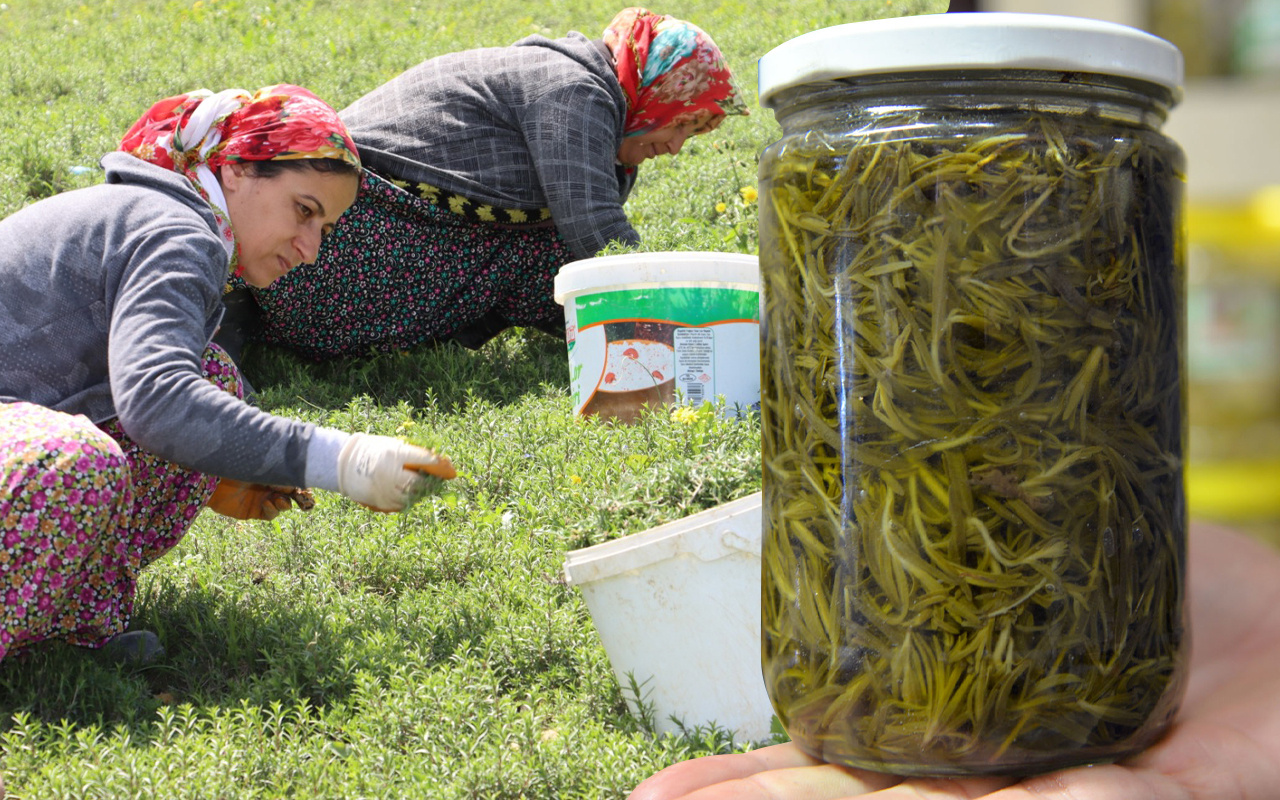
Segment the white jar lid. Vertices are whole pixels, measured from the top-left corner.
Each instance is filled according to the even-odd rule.
[[[1166,87],[1180,100],[1184,71],[1183,56],[1176,46],[1161,38],[1124,25],[1086,18],[1032,13],[974,12],[929,14],[852,23],[812,31],[783,43],[758,60],[760,104],[769,108],[779,92],[803,84],[862,75],[954,69],[1022,69],[1096,73],[1136,79]]]

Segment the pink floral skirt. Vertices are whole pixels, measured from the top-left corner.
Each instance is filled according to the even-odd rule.
[[[216,487],[218,478],[187,470],[144,451],[126,436],[115,419],[98,426],[83,416],[75,416],[25,402],[0,404],[0,660],[16,649],[55,637],[79,645],[98,648],[129,625],[140,570],[173,547],[183,536]],[[205,354],[204,373],[216,385],[243,398],[243,387],[238,370],[222,350],[213,344]]]

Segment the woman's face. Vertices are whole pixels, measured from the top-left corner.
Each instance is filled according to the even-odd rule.
[[[673,155],[679,153],[688,137],[715,129],[723,119],[722,115],[703,121],[694,121],[665,126],[647,133],[626,137],[618,151],[618,161],[627,166],[637,166],[647,159],[662,155]]]
[[[271,178],[255,175],[252,168],[239,162],[221,167],[221,184],[228,206],[227,211],[240,248],[240,265],[245,283],[257,288],[265,288],[299,264],[313,262],[317,257],[322,236],[331,230],[339,217],[355,200],[359,182],[357,175],[319,171],[314,169],[286,169]]]

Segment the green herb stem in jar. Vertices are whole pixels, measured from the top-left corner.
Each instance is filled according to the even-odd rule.
[[[770,148],[761,167],[762,393],[765,525],[762,622],[764,675],[775,707],[793,741],[823,760],[908,774],[1014,773],[1114,758],[1151,742],[1170,721],[1180,695],[1185,655],[1183,605],[1185,530],[1183,487],[1182,247],[1179,234],[1182,153],[1156,132],[1135,126],[1121,133],[1086,114],[1010,113],[960,137],[905,111],[846,136],[809,132]]]

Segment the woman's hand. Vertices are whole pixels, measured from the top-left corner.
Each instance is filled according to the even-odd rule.
[[[1187,693],[1174,725],[1157,745],[1121,763],[1071,769],[1020,780],[995,778],[949,779],[911,779],[821,764],[788,743],[747,753],[706,757],[675,764],[641,783],[630,796],[631,800],[824,800],[870,796],[876,800],[972,799],[1007,800],[1272,800],[1280,796],[1280,553],[1241,534],[1214,526],[1192,524],[1189,561],[1189,603],[1193,646]]]
[[[338,460],[338,484],[341,493],[373,510],[387,512],[402,511],[444,481],[456,477],[456,471],[448,458],[431,450],[415,446],[393,437],[354,433],[340,452]]]
[[[315,504],[310,494],[306,489],[249,483],[220,477],[218,485],[208,503],[209,508],[220,514],[240,520],[273,520],[281,511],[288,510],[295,501],[302,510],[309,510]]]

